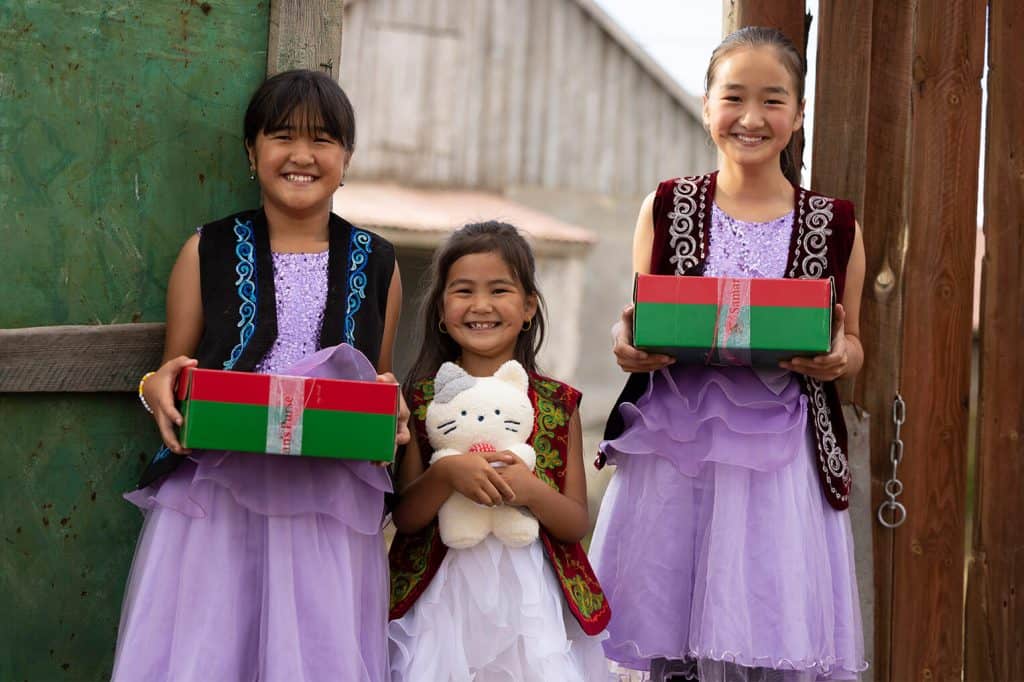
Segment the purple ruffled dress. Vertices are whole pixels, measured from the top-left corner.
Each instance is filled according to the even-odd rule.
[[[387,470],[365,462],[196,450],[181,466],[157,484],[125,496],[147,513],[132,565],[122,611],[112,679],[135,682],[158,680],[276,681],[303,682],[352,680],[376,682],[387,680],[387,563],[381,530],[385,492],[392,490]],[[342,345],[315,352],[327,290],[327,252],[320,254],[273,254],[279,336],[256,371],[320,377],[373,380],[376,373],[369,361],[353,347]]]
[[[626,428],[618,438],[601,443],[600,449],[617,468],[603,501],[589,553],[613,611],[604,653],[623,668],[651,671],[651,680],[673,674],[703,682],[799,681],[855,679],[865,664],[849,515],[831,508],[821,492],[806,401],[796,377],[785,370],[675,365],[653,373],[646,393],[634,404],[620,405]],[[784,273],[793,220],[792,213],[765,224],[736,221],[714,206],[706,275],[745,277],[781,277]]]

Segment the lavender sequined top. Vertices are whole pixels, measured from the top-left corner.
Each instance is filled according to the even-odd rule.
[[[323,322],[327,291],[327,280],[329,251],[315,253],[282,253],[276,252],[272,253],[278,334],[271,348],[254,369],[259,373],[271,373],[280,372],[318,349],[321,327]]]
[[[714,204],[712,210],[709,253],[705,268],[705,275],[720,277],[781,278],[785,273],[793,227],[794,211],[767,222],[751,222],[734,219]]]

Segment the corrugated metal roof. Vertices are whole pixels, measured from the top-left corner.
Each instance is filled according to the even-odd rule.
[[[564,222],[554,217],[492,193],[468,190],[416,188],[391,183],[360,181],[352,181],[337,191],[334,197],[334,210],[352,223],[375,231],[399,245],[433,248],[454,230],[468,223],[490,220],[500,220],[514,225],[529,237],[534,244],[548,253],[584,249],[597,241],[591,230]]]

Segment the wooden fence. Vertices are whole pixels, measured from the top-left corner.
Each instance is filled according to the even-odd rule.
[[[997,0],[920,0],[916,2],[821,0],[819,9],[813,189],[854,199],[863,226],[867,256],[862,329],[868,364],[849,396],[873,417],[869,453],[873,475],[872,504],[875,509],[885,498],[883,487],[893,471],[889,449],[895,433],[891,412],[897,391],[906,399],[905,454],[899,466],[907,522],[892,530],[877,524],[874,530],[875,599],[873,679],[880,680],[1024,680],[1024,610],[1016,596],[1024,578],[1024,504],[1021,477],[1024,472],[1024,361],[1019,345],[1024,333],[1024,55],[1018,43],[1024,20],[1023,3]],[[988,12],[988,101],[984,188],[986,254],[983,262],[977,443],[969,443],[969,401],[972,343],[972,309],[982,122],[982,83]],[[803,29],[804,1],[761,2],[725,0],[726,26],[774,25],[797,37]],[[968,491],[968,451],[978,450],[973,490]],[[973,534],[966,531],[967,500],[976,499]]]

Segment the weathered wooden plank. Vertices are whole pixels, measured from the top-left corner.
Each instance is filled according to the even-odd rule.
[[[485,4],[489,6],[486,40],[484,82],[486,90],[483,106],[484,116],[484,125],[481,131],[481,167],[483,171],[483,186],[498,190],[510,183],[505,174],[506,162],[506,136],[509,132],[505,125],[507,107],[509,103],[509,79],[508,66],[513,41],[519,42],[520,36],[510,34],[508,30],[510,15],[519,11],[501,0],[490,0]]]
[[[506,103],[500,126],[504,133],[498,143],[503,146],[504,160],[503,176],[507,185],[518,185],[522,183],[523,163],[523,142],[526,137],[526,118],[528,105],[527,92],[528,82],[533,76],[527,72],[528,58],[528,43],[524,36],[529,27],[527,6],[523,5],[509,13],[507,25],[499,28],[510,36],[508,59],[506,63],[507,74],[505,83]]]
[[[556,179],[557,187],[567,189],[574,188],[576,171],[581,165],[582,145],[594,143],[583,139],[579,132],[583,118],[581,105],[584,89],[592,86],[590,81],[592,65],[579,63],[585,44],[584,23],[592,23],[579,6],[573,3],[565,3],[564,22],[562,45],[561,72],[566,73],[574,70],[574,63],[579,73],[578,77],[562,78],[561,104],[558,120],[559,127],[564,131],[573,131],[573,134],[563,134],[558,138],[557,156],[560,161]]]
[[[268,41],[267,64],[268,75],[295,68],[319,69],[329,72],[335,79],[339,78],[343,13],[343,2],[328,0],[271,0]]]
[[[550,48],[547,54],[547,72],[545,76],[546,85],[544,105],[545,115],[545,138],[543,142],[543,162],[540,183],[544,188],[558,188],[558,170],[562,160],[559,153],[560,141],[566,130],[560,126],[563,103],[562,99],[564,84],[559,76],[565,73],[569,62],[565,44],[567,8],[563,2],[549,3],[549,42]]]
[[[649,149],[653,147],[654,152],[645,162],[644,186],[648,192],[653,191],[659,181],[687,171],[688,162],[685,155],[679,153],[685,141],[672,138],[671,133],[673,129],[672,118],[677,112],[669,106],[665,96],[656,97],[655,111],[646,133],[652,138],[645,143],[644,148]],[[661,145],[652,145],[652,143],[661,140]]]
[[[484,69],[486,51],[489,9],[484,3],[475,2],[468,5],[465,12],[466,22],[466,31],[463,35],[463,40],[467,50],[467,57],[463,64],[465,83],[465,101],[457,104],[464,108],[465,116],[461,132],[464,145],[462,160],[462,176],[466,186],[481,187],[481,177],[482,133],[481,129],[484,109],[484,99],[487,87]]]
[[[965,625],[965,680],[1024,680],[1024,606],[1019,595],[1024,587],[1024,502],[1020,484],[1024,477],[1024,360],[1019,341],[1024,337],[1024,161],[1024,56],[1018,39],[1024,29],[1024,4],[1017,2],[991,2],[990,6],[987,134],[985,162],[985,252],[982,281],[976,499],[971,561],[969,565]]]
[[[882,485],[891,474],[889,448],[895,432],[891,417],[893,399],[900,386],[902,333],[903,279],[906,235],[913,43],[913,4],[874,0],[871,17],[872,30],[867,145],[865,159],[864,196],[861,215],[866,256],[866,272],[861,313],[861,333],[867,359],[856,386],[854,401],[873,416],[871,434],[872,507],[876,509],[884,498]],[[892,596],[894,532],[880,525],[873,526],[875,612],[873,669],[877,680],[891,680],[890,659],[892,628]]]
[[[526,135],[524,142],[524,169],[523,184],[541,186],[544,164],[544,146],[546,138],[546,120],[543,103],[545,102],[547,78],[552,77],[547,67],[550,48],[553,38],[550,33],[550,3],[545,0],[529,0],[529,31],[526,37],[529,45],[529,84]]]
[[[819,3],[817,58],[814,133],[823,143],[815,146],[813,152],[811,187],[822,193],[851,200],[859,217],[863,206],[867,141],[871,37],[871,4],[856,0],[833,0]],[[854,388],[854,379],[840,382],[840,391],[844,401],[850,401]]]
[[[344,19],[346,38],[343,42],[341,59],[344,67],[340,72],[339,80],[349,97],[355,110],[357,127],[356,152],[348,175],[359,174],[379,165],[379,155],[378,132],[379,118],[375,115],[374,60],[376,50],[371,11],[377,3],[355,2],[345,6]]]
[[[856,0],[832,0],[819,3],[816,85],[814,109],[814,136],[822,142],[813,147],[811,187],[820,192],[854,201],[858,218],[863,210],[867,148],[869,92],[872,41],[871,4]],[[866,429],[860,439],[850,439],[848,456],[851,462],[863,463],[864,484],[851,499],[850,517],[853,527],[859,531],[858,539],[870,540],[873,527],[877,527],[870,492],[870,435]],[[872,563],[866,560],[874,555],[869,542],[857,542],[857,567],[869,577],[874,573]],[[865,612],[865,653],[869,661],[873,656],[874,623]],[[840,391],[845,403],[852,397],[855,379],[840,381]],[[862,594],[862,605],[874,604],[874,594]],[[885,411],[878,413],[881,422],[889,415]]]
[[[971,315],[978,177],[981,90],[980,83],[984,50],[985,2],[978,0],[923,0],[917,4],[914,33],[908,249],[904,279],[904,321],[901,368],[903,394],[907,401],[907,419],[902,431],[906,452],[901,471],[906,487],[903,500],[909,511],[906,523],[895,531],[892,649],[892,680],[961,680],[962,670],[965,481],[972,323]]]
[[[579,61],[586,65],[585,86],[580,104],[582,108],[582,118],[577,124],[582,143],[580,162],[574,175],[573,187],[585,190],[592,189],[593,179],[600,155],[600,125],[603,109],[601,95],[602,86],[600,81],[603,67],[603,56],[604,34],[594,22],[584,21],[582,29],[584,43],[583,52]]]
[[[758,0],[723,0],[723,36],[745,26],[766,26],[780,29],[791,39],[802,54],[805,50],[805,24],[806,4],[798,0],[778,0],[771,2],[765,2]]]
[[[58,326],[0,330],[0,392],[104,392],[135,391],[142,374],[159,366],[163,347],[164,324],[156,323],[90,326]]]
[[[859,216],[863,208],[868,121],[869,81],[871,61],[872,6],[860,0],[830,0],[819,3],[817,56],[814,133],[824,143],[814,146],[813,153],[811,187],[823,193],[848,199],[854,202]]]

